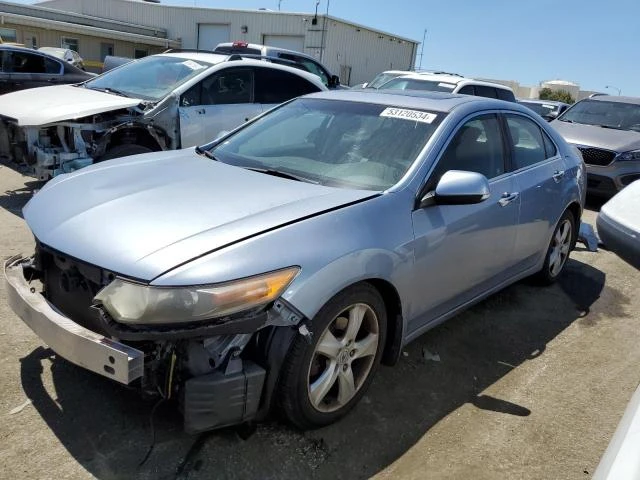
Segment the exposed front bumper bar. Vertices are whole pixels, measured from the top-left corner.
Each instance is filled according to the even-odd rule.
[[[143,376],[144,356],[143,352],[100,335],[79,325],[59,312],[39,293],[33,290],[25,279],[23,272],[24,259],[18,256],[10,258],[5,262],[3,270],[7,286],[9,304],[13,311],[58,355],[79,366],[126,385]]]

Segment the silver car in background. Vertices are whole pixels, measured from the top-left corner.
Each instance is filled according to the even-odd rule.
[[[585,167],[578,153],[538,116],[517,104],[478,97],[437,93],[342,91],[312,94],[284,104],[206,146],[113,160],[54,178],[24,208],[24,217],[36,240],[36,255],[9,259],[4,266],[10,307],[59,355],[93,372],[165,398],[179,398],[187,432],[195,432],[264,418],[273,404],[295,426],[305,429],[327,425],[345,415],[363,396],[380,362],[394,365],[404,346],[428,330],[504,287],[532,274],[542,283],[552,283],[561,273],[575,242],[585,196]]]
[[[599,95],[581,101],[575,104],[551,124],[568,142],[576,146],[581,152],[587,166],[589,194],[610,197],[632,182],[640,178],[640,98],[634,97]]]

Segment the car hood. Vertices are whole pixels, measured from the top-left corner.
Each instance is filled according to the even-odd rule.
[[[565,122],[556,120],[550,123],[564,138],[568,142],[573,144],[597,147],[618,152],[624,152],[637,149],[640,149],[640,132],[611,129],[598,126]]]
[[[280,178],[220,163],[200,156],[192,148],[178,151],[158,152],[115,160],[88,167],[71,174],[58,176],[35,195],[24,208],[24,217],[36,238],[45,245],[80,260],[126,276],[148,281],[192,259],[250,237],[344,205],[376,195],[377,192],[334,188]],[[256,252],[260,255],[277,252]]]
[[[93,115],[112,110],[116,110],[136,106],[144,101],[140,99],[125,97],[71,85],[60,85],[29,89],[4,94],[0,103],[0,115],[15,119],[20,126],[36,126]]]

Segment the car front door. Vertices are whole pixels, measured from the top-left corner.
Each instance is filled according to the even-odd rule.
[[[179,111],[181,142],[182,148],[203,144],[213,140],[223,131],[231,130],[261,113],[262,109],[261,105],[255,101],[254,89],[255,81],[253,68],[241,67],[234,67],[218,71],[193,86],[181,96]]]
[[[562,202],[562,197],[569,174],[565,175],[565,163],[554,143],[538,124],[527,116],[519,114],[506,114],[505,119],[512,153],[511,164],[517,188],[520,193],[521,200],[519,224],[514,253],[522,270],[534,266],[546,251],[549,241],[549,234],[565,208],[567,202]]]
[[[507,171],[507,159],[501,126],[497,114],[492,113],[473,117],[463,122],[445,148],[427,182],[423,192],[432,191],[440,178],[446,171],[453,170],[474,171],[486,175],[490,186],[490,197],[480,203],[467,205],[443,205],[433,204],[415,210],[412,214],[415,239],[415,276],[412,294],[412,317],[416,319],[409,327],[409,332],[417,330],[489,290],[503,283],[512,276],[513,256],[518,219],[519,199],[512,174]]]

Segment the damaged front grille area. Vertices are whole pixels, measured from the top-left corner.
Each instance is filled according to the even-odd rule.
[[[38,243],[36,249],[36,265],[43,274],[42,282],[44,286],[44,292],[46,299],[61,312],[82,326],[97,333],[108,334],[105,329],[98,310],[92,307],[93,299],[100,289],[114,278],[114,274],[64,255]]]

